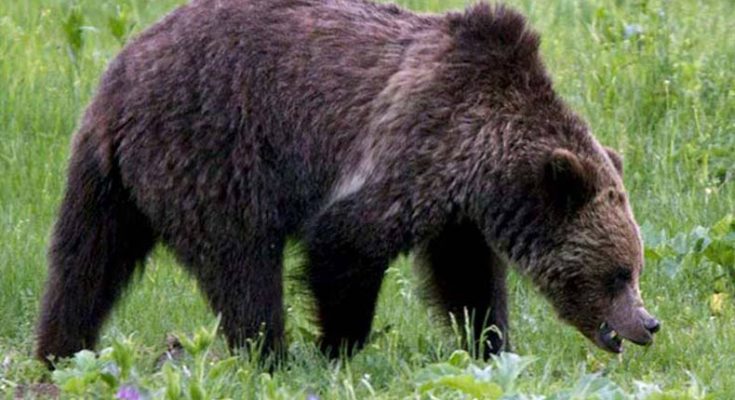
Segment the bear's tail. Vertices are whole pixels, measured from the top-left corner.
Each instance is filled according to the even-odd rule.
[[[36,356],[50,365],[49,356],[67,357],[82,349],[94,347],[102,323],[134,272],[136,265],[142,262],[155,243],[155,237],[149,221],[137,208],[122,184],[118,169],[100,157],[99,137],[83,129],[77,135],[69,167],[66,191],[55,226],[49,251],[49,271],[38,324]]]

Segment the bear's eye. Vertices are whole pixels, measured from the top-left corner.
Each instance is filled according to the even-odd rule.
[[[630,270],[624,267],[620,267],[614,272],[611,275],[608,279],[608,287],[611,293],[616,293],[620,291],[630,282],[632,278],[632,274]]]

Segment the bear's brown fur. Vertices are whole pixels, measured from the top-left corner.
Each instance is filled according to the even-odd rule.
[[[414,249],[436,303],[447,313],[473,316],[475,342],[487,355],[502,349],[507,327],[505,277],[508,261],[530,276],[566,320],[599,345],[615,352],[620,350],[612,329],[635,342],[648,343],[658,324],[641,308],[637,285],[642,262],[640,238],[624,192],[619,157],[599,145],[583,121],[558,98],[538,54],[539,36],[527,27],[522,16],[506,7],[479,4],[459,13],[421,16],[393,6],[358,0],[197,0],[176,10],[132,41],[110,65],[74,139],[66,192],[51,243],[49,276],[38,329],[37,357],[64,356],[94,345],[101,325],[134,270],[158,240],[168,246],[196,278],[214,310],[222,315],[222,329],[233,347],[263,331],[266,349],[282,350],[284,327],[282,304],[282,250],[287,237],[301,238],[308,252],[307,281],[316,301],[323,348],[333,355],[342,344],[355,349],[367,339],[383,273],[395,255]]]

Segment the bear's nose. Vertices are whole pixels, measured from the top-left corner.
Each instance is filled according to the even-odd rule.
[[[644,321],[644,325],[647,330],[651,333],[655,333],[660,330],[660,326],[661,326],[660,322],[655,318],[651,317],[652,318],[648,318]]]

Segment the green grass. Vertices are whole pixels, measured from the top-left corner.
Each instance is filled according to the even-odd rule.
[[[640,285],[649,309],[664,322],[652,348],[628,346],[624,355],[615,357],[595,349],[570,327],[563,326],[524,278],[510,277],[512,337],[518,354],[536,359],[514,382],[516,393],[549,395],[569,389],[557,398],[586,397],[579,388],[590,382],[588,373],[600,373],[610,382],[590,384],[601,399],[612,385],[628,393],[642,393],[638,380],[658,387],[671,398],[691,398],[705,392],[714,398],[735,398],[735,317],[732,251],[735,236],[716,224],[735,210],[735,46],[735,3],[729,0],[693,1],[643,0],[518,0],[510,2],[526,13],[543,38],[542,50],[560,93],[586,118],[601,141],[621,151],[625,159],[625,179],[637,217],[644,226],[648,262]],[[0,392],[11,396],[16,386],[50,379],[46,372],[31,358],[32,334],[46,269],[45,256],[50,228],[62,193],[71,134],[107,62],[118,52],[130,29],[138,33],[181,1],[105,0],[28,0],[0,2]],[[193,356],[185,365],[195,371],[219,362],[222,375],[208,375],[201,385],[210,397],[303,398],[312,392],[322,398],[474,397],[473,384],[489,397],[494,386],[479,377],[451,379],[474,370],[455,353],[452,369],[445,363],[456,348],[456,335],[441,327],[418,299],[408,257],[399,259],[388,272],[374,325],[374,341],[352,360],[329,365],[313,347],[314,330],[298,288],[289,282],[288,304],[289,364],[269,375],[244,358],[231,361],[219,337],[207,356]],[[135,385],[154,389],[179,378],[193,385],[181,366],[155,370],[152,362],[164,350],[166,332],[191,333],[214,322],[193,282],[161,248],[107,325],[100,347],[119,346],[106,358],[135,353]],[[423,11],[462,7],[465,1],[407,0],[403,4]],[[82,363],[67,374],[102,367]],[[86,382],[87,390],[101,390],[105,385]],[[288,265],[298,265],[298,256],[289,252]],[[116,343],[132,334],[132,344]]]

